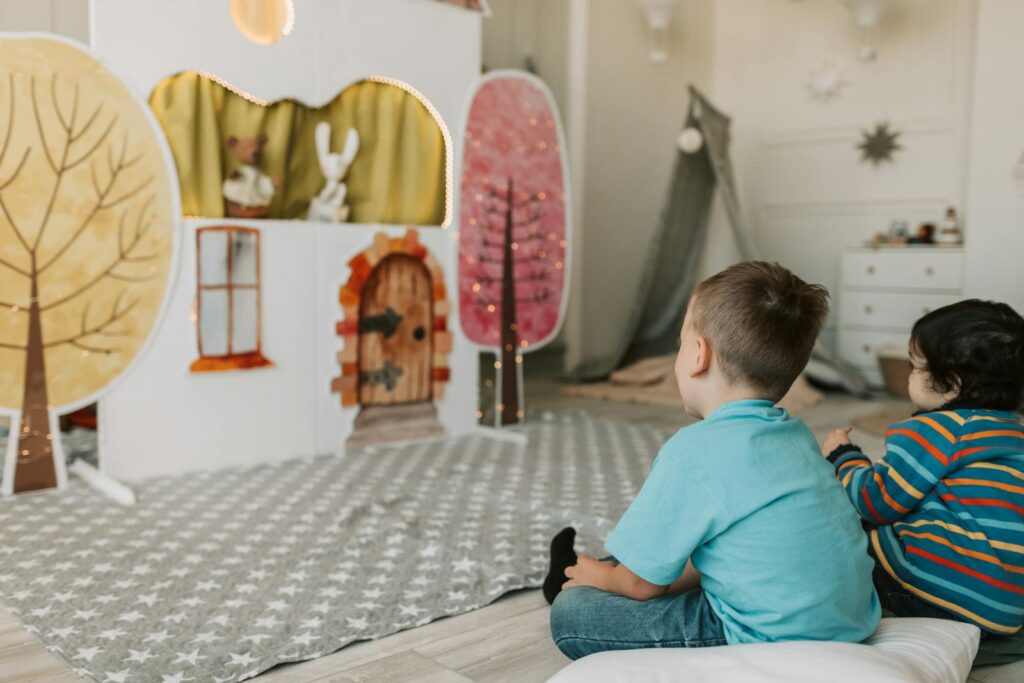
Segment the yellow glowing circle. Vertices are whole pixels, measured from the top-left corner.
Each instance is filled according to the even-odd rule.
[[[242,35],[252,42],[261,45],[270,45],[278,42],[291,32],[294,22],[294,8],[292,0],[229,0],[230,14],[235,25]]]

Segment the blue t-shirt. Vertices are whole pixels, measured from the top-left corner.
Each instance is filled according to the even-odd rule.
[[[833,467],[821,456],[813,435],[803,423],[765,399],[728,402],[699,423],[680,430],[661,449],[646,482],[607,540],[606,548],[632,572],[651,583],[667,586],[680,576],[689,557],[702,575],[701,585],[713,610],[721,618],[729,644],[806,639],[857,642],[869,637],[877,627],[881,610],[871,579],[873,563],[867,552],[867,540],[856,514],[834,477]]]

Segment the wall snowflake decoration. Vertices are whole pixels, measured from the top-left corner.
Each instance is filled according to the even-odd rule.
[[[811,96],[815,99],[826,102],[839,96],[842,90],[851,83],[844,66],[830,61],[825,61],[822,65],[811,71],[806,82],[806,86]]]
[[[887,121],[876,124],[873,130],[863,130],[861,142],[857,146],[861,153],[861,162],[870,162],[875,167],[884,162],[892,162],[892,156],[894,152],[902,148],[897,141],[901,133],[891,129]]]

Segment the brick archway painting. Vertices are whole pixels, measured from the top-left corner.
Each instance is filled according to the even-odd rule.
[[[404,236],[393,237],[383,232],[376,234],[370,246],[348,261],[350,275],[338,292],[344,316],[335,329],[344,342],[337,359],[342,373],[332,381],[331,390],[339,395],[341,407],[360,407],[353,432],[347,443],[347,448],[356,448],[373,443],[429,437],[442,432],[433,403],[442,400],[450,374],[448,359],[452,346],[452,336],[448,328],[449,301],[440,264],[419,241],[417,231],[409,229]]]

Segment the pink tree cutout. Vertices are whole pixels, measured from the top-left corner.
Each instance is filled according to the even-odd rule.
[[[465,136],[461,186],[459,252],[459,286],[460,320],[466,336],[475,343],[500,353],[501,394],[498,406],[502,424],[513,424],[522,420],[519,397],[519,368],[523,353],[542,347],[557,333],[564,308],[568,238],[564,156],[558,115],[546,86],[533,76],[516,72],[496,72],[484,78],[471,103]]]

